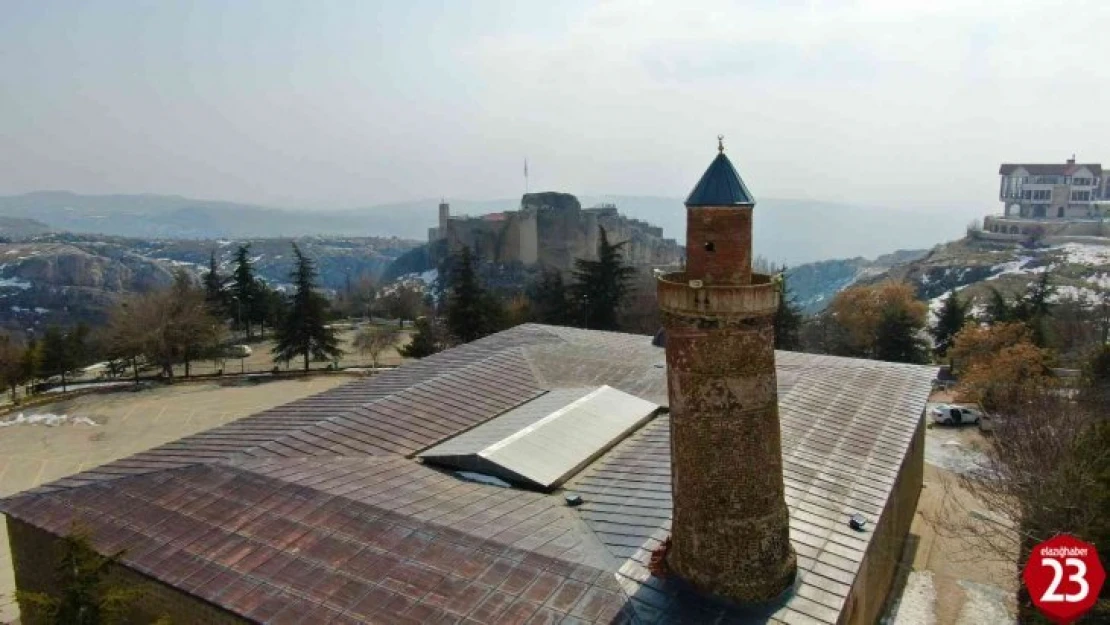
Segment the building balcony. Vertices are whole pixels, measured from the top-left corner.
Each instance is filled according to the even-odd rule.
[[[660,309],[664,312],[687,315],[724,316],[757,316],[773,314],[778,309],[780,300],[780,282],[766,274],[752,273],[752,285],[702,285],[697,281],[690,280],[685,272],[676,272],[662,275],[658,278],[657,293]]]

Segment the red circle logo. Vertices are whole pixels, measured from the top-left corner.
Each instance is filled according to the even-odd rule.
[[[1106,576],[1095,546],[1067,534],[1062,534],[1037,545],[1033,548],[1022,574],[1023,580],[1036,607],[1048,618],[1061,625],[1073,622],[1093,607],[1097,601]]]

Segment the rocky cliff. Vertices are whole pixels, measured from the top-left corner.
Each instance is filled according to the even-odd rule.
[[[0,327],[27,333],[51,324],[68,325],[83,322],[95,324],[104,320],[106,311],[127,294],[141,293],[171,285],[175,271],[182,270],[199,277],[207,269],[210,253],[215,251],[224,273],[230,275],[232,258],[240,242],[225,240],[147,240],[87,235],[53,234],[17,242],[0,243]],[[377,277],[398,256],[415,246],[415,242],[392,238],[305,238],[297,240],[301,250],[317,261],[322,287],[338,290],[363,277]],[[279,289],[286,284],[292,264],[291,239],[261,239],[252,242],[251,256],[259,276]]]
[[[928,253],[924,250],[902,250],[871,260],[860,257],[848,259],[837,259],[803,264],[786,270],[787,280],[795,301],[805,314],[814,314],[820,312],[828,305],[838,292],[854,284],[867,281],[885,273],[895,267],[922,257]]]
[[[972,301],[977,310],[981,310],[992,287],[1007,295],[1018,294],[1047,271],[1050,275],[1050,283],[1055,289],[1054,299],[1076,298],[1094,302],[1110,296],[1110,239],[1092,239],[1089,243],[1074,242],[1034,247],[1009,243],[1000,244],[973,239],[963,239],[938,246],[919,259],[895,266],[866,280],[868,282],[886,279],[904,280],[914,285],[920,298],[929,300],[933,310],[937,310],[946,295],[956,292]]]

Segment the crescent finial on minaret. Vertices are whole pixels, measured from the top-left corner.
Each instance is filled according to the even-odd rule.
[[[719,153],[723,153],[724,148],[723,147],[723,141],[724,135],[719,133],[718,137],[718,141],[719,143],[718,147]]]

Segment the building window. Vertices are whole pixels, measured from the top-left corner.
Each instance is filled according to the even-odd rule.
[[[1023,193],[1022,198],[1027,200],[1032,199],[1032,191],[1030,190],[1024,190]]]
[[[1071,194],[1071,200],[1074,201],[1086,202],[1091,200],[1091,191],[1073,191]]]
[[[1073,186],[1089,186],[1093,185],[1094,181],[1092,178],[1077,178],[1072,179]]]
[[[1030,195],[1030,191],[1026,191],[1026,195],[1025,199],[1031,199],[1034,201],[1046,201],[1050,199],[1051,194],[1051,190],[1035,190],[1031,192],[1031,198]]]

